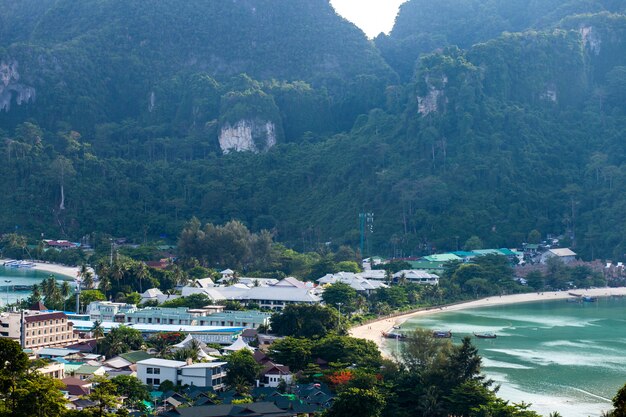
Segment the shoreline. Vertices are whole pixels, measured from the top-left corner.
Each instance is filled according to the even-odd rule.
[[[56,274],[61,275],[60,279],[69,280],[75,280],[80,270],[80,267],[72,267],[59,264],[39,262],[32,261],[36,265],[32,268],[27,269],[34,270]],[[0,265],[4,262],[10,259],[0,259]]]
[[[384,357],[389,358],[392,356],[385,350],[384,343],[383,332],[390,332],[395,326],[399,326],[403,323],[412,318],[420,316],[425,316],[445,312],[484,307],[540,301],[561,300],[573,297],[568,292],[564,291],[559,291],[555,292],[529,293],[500,296],[492,296],[481,299],[436,307],[431,307],[390,318],[377,320],[364,325],[355,326],[348,331],[349,335],[353,337],[372,341],[376,344]],[[585,296],[602,297],[606,297],[614,295],[626,295],[626,287],[622,287],[612,288],[606,287],[583,290],[572,290],[572,292]]]
[[[71,267],[59,264],[51,264],[39,262],[34,262],[36,267],[32,268],[39,271],[48,272],[54,274],[58,274],[63,276],[64,278],[68,278],[72,280],[75,280],[79,273],[80,269],[79,267]]]

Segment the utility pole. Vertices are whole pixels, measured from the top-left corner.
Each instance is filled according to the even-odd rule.
[[[80,300],[81,284],[81,280],[77,277],[75,281],[76,283],[76,314],[80,314]]]
[[[374,213],[370,212],[360,212],[359,215],[360,242],[360,247],[361,257],[363,258],[365,257],[364,252],[365,248],[364,247],[365,242],[366,234],[369,230],[370,235],[373,231]]]
[[[337,327],[338,331],[340,331],[341,325],[341,306],[344,304],[340,302],[338,303],[337,303],[339,315],[338,316],[338,323]]]
[[[112,238],[110,238],[111,243],[110,254],[110,264],[112,267],[113,263],[113,253],[114,243]]]
[[[7,287],[6,304],[7,311],[8,311],[9,299],[9,291],[10,283],[13,281],[9,280],[4,280],[4,283],[5,281]]]

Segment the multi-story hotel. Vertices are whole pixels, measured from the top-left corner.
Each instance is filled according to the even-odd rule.
[[[0,337],[6,337],[19,341],[23,348],[34,349],[46,347],[59,347],[74,343],[78,340],[78,336],[74,332],[72,323],[69,323],[66,315],[61,312],[26,310],[22,312],[10,312],[0,314]]]

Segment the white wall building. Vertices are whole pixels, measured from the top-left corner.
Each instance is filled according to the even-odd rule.
[[[543,264],[547,263],[548,259],[555,257],[559,258],[565,265],[576,260],[577,254],[568,248],[561,248],[559,249],[550,249],[545,252],[541,255],[541,260],[539,261]]]
[[[432,285],[439,285],[439,276],[427,272],[423,270],[401,270],[393,275],[394,281],[396,282],[404,277],[404,278],[408,282],[419,284]]]
[[[224,388],[224,379],[226,375],[226,362],[186,363],[186,362],[153,358],[137,362],[137,378],[145,384],[157,387],[164,381],[168,380],[175,384],[188,385],[192,385],[200,387],[212,387],[215,391]]]
[[[87,307],[86,313],[89,314],[91,321],[123,322],[124,314],[137,310],[136,304],[117,303],[109,301],[95,301],[90,303]],[[116,320],[116,314],[121,320]]]

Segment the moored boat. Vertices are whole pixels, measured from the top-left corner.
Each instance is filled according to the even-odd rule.
[[[439,331],[435,330],[437,331],[433,331],[432,336],[435,338],[451,338],[452,336],[452,332],[448,330],[449,331]]]
[[[595,302],[599,299],[597,297],[585,296],[583,297],[582,298],[583,302]]]
[[[381,332],[383,337],[391,339],[405,339],[407,336],[405,334],[393,332]]]
[[[487,332],[489,333],[473,333],[476,338],[485,339],[493,339],[497,338],[497,335],[495,333],[491,333]]]

